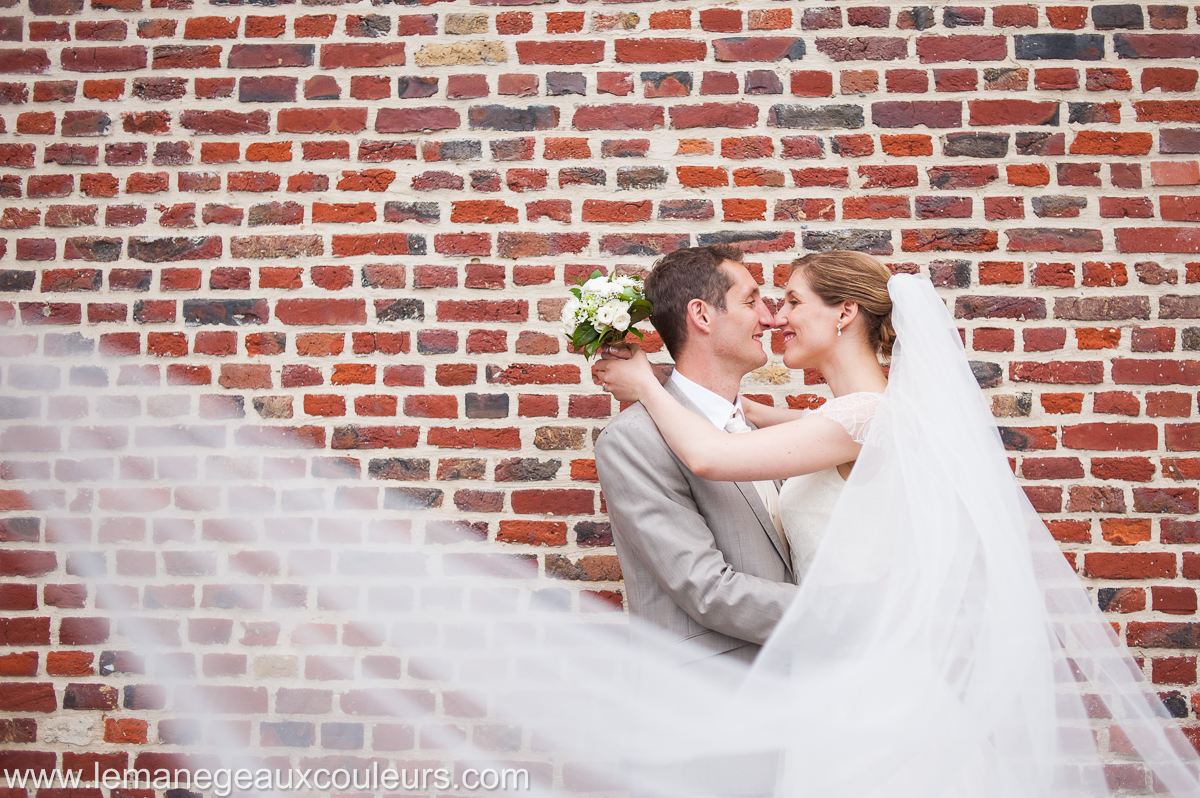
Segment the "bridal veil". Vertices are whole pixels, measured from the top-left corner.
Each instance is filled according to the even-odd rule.
[[[574,791],[670,796],[778,795],[799,798],[1031,798],[1141,794],[1198,796],[1197,754],[1117,638],[1016,482],[949,313],[927,280],[902,274],[889,281],[898,340],[887,391],[824,539],[795,601],[748,672],[717,659],[685,669],[651,630],[609,625],[594,630],[552,615],[524,628],[515,618],[495,624],[490,655],[457,673],[484,696],[480,706],[533,727],[533,745],[557,762],[559,787]]]
[[[898,340],[884,401],[799,595],[757,661],[744,689],[751,693],[785,688],[796,712],[780,794],[838,796],[1101,796],[1116,792],[1197,796],[1197,755],[1115,634],[1014,479],[1000,439],[966,359],[958,330],[928,280],[901,274],[888,282]]]

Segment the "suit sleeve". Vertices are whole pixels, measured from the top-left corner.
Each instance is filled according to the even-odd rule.
[[[681,466],[652,426],[639,435],[635,424],[607,428],[596,443],[596,463],[609,514],[623,544],[631,548],[672,600],[702,626],[733,637],[762,645],[795,595],[796,586],[735,571],[720,552],[704,517],[699,513]]]

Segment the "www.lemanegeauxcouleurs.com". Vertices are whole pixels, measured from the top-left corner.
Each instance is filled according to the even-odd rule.
[[[375,762],[370,769],[268,769],[228,768],[184,770],[114,769],[101,770],[97,763],[89,781],[82,771],[18,771],[5,777],[9,788],[77,788],[89,783],[109,789],[167,789],[176,788],[210,790],[219,798],[230,796],[233,790],[291,791],[302,790],[439,790],[456,789],[492,791],[530,790],[530,778],[527,769],[464,769],[456,782],[449,768],[381,768]]]

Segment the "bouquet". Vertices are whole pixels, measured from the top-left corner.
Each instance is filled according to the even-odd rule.
[[[623,344],[627,332],[631,332],[641,340],[643,334],[631,326],[649,317],[652,312],[652,305],[644,296],[642,279],[634,276],[606,276],[597,270],[585,281],[580,280],[578,286],[569,289],[572,296],[562,309],[562,320],[565,335],[575,350],[583,352],[590,359],[602,345]]]

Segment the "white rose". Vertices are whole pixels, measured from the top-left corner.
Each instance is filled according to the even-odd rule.
[[[619,313],[623,313],[623,309],[617,302],[608,302],[598,309],[596,313],[596,321],[601,325],[612,326]]]
[[[583,284],[582,289],[585,293],[600,293],[604,292],[605,288],[608,284],[608,278],[604,276],[600,276],[590,279]]]
[[[613,328],[620,331],[627,331],[631,325],[632,322],[631,317],[627,310],[622,309],[617,315],[612,323]]]

